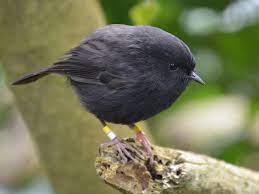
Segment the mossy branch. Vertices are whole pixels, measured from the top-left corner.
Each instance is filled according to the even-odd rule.
[[[132,147],[131,153],[134,155],[136,162],[132,161],[126,164],[121,163],[116,151],[115,147],[108,147],[100,150],[100,156],[97,157],[96,162],[96,169],[98,174],[105,182],[123,193],[129,193],[133,194],[144,193],[149,194],[153,193],[166,194],[211,194],[254,194],[259,193],[259,173],[240,167],[235,166],[206,156],[184,151],[154,146],[153,145],[153,150],[155,157],[155,164],[152,168],[146,159],[141,146],[132,139],[122,140]]]

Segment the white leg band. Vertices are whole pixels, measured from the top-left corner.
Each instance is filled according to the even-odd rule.
[[[109,131],[111,132],[107,133],[107,135],[109,138],[109,139],[113,140],[117,137],[115,133],[113,131]]]

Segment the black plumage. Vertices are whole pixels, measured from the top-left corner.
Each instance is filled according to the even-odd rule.
[[[106,26],[97,30],[87,37],[77,46],[64,55],[65,56],[51,66],[35,73],[26,75],[12,84],[16,85],[29,83],[49,74],[54,73],[67,76],[79,97],[82,104],[86,109],[95,115],[101,120],[117,123],[126,124],[132,124],[141,120],[147,119],[167,108],[174,102],[185,89],[191,79],[201,82],[203,81],[194,73],[195,63],[194,57],[187,46],[178,38],[158,28],[147,26],[131,26],[115,24]]]

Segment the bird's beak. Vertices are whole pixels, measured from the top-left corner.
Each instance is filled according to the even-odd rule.
[[[192,71],[191,76],[190,74],[189,79],[193,80],[200,84],[205,85],[205,83],[199,76],[195,71]]]

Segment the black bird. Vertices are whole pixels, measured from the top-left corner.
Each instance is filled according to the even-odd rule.
[[[127,125],[136,132],[136,137],[143,145],[152,163],[153,157],[150,145],[140,128],[135,125],[136,122],[150,118],[170,106],[180,95],[184,91],[191,80],[204,84],[202,80],[195,71],[195,60],[188,46],[180,39],[158,28],[149,26],[133,26],[114,24],[100,28],[88,36],[78,45],[65,54],[65,56],[51,66],[32,73],[28,74],[14,82],[13,85],[27,84],[52,73],[66,76],[75,90],[83,106],[100,120],[104,126],[103,130],[112,141],[100,146],[106,146],[115,145],[124,162],[132,158],[127,149],[127,146],[118,140],[116,136],[106,124],[105,122],[119,123]]]

